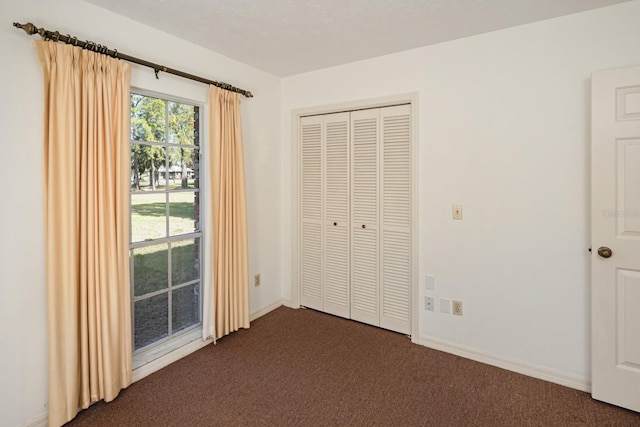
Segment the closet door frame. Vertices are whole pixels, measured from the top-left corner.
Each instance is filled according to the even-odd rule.
[[[420,201],[418,187],[419,179],[418,160],[419,156],[418,143],[418,100],[419,96],[418,92],[409,93],[377,98],[298,109],[292,110],[291,117],[291,238],[291,300],[284,300],[284,305],[294,308],[300,308],[300,269],[299,260],[300,238],[299,226],[300,214],[299,210],[300,192],[300,175],[301,167],[299,159],[300,118],[306,116],[327,114],[408,104],[411,108],[411,165],[412,169],[411,186],[411,196],[412,200],[411,213],[412,231],[411,247],[412,253],[411,266],[411,293],[410,297],[411,313],[411,338],[414,343],[418,343],[419,334],[419,277],[418,273],[419,245],[419,231],[418,214]]]

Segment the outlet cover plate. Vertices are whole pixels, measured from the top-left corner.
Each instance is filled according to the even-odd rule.
[[[452,302],[452,311],[453,315],[455,315],[462,316],[463,314],[462,301],[458,301],[454,300]]]
[[[432,311],[432,313],[435,309],[435,299],[434,297],[426,296],[425,299],[425,310],[428,311]]]

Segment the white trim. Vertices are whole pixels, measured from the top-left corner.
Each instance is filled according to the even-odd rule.
[[[200,338],[196,338],[195,340],[183,346],[141,366],[133,371],[132,379],[132,383],[136,382],[155,372],[184,357],[200,349],[213,342],[213,339],[204,340]]]
[[[412,268],[411,275],[412,279],[411,294],[411,332],[412,340],[415,344],[419,335],[419,257],[419,193],[418,189],[419,181],[419,151],[418,127],[419,117],[418,106],[419,92],[412,92],[403,94],[311,107],[295,109],[291,111],[291,157],[290,161],[291,209],[291,298],[282,302],[287,307],[300,308],[299,282],[298,278],[299,266],[298,252],[299,242],[299,214],[298,210],[299,190],[299,155],[298,150],[300,118],[304,116],[325,114],[364,109],[385,107],[402,104],[410,104],[411,108],[412,134],[412,197],[413,201],[412,212]]]
[[[179,333],[170,338],[165,341],[158,344],[153,344],[133,354],[132,369],[134,372],[139,368],[187,345],[196,340],[201,339],[202,335],[202,325],[196,325],[198,326],[182,333]]]
[[[299,154],[298,150],[299,142],[299,125],[301,114],[298,110],[293,110],[291,116],[291,161],[290,171],[291,173],[289,181],[291,184],[291,244],[291,279],[289,307],[296,309],[300,307],[299,288],[300,286],[298,278],[299,266],[299,258],[298,254],[299,246],[299,213],[298,208],[299,196],[298,192],[299,186]]]
[[[200,227],[202,234],[202,266],[201,289],[202,339],[206,339],[215,335],[215,313],[213,289],[213,234],[210,227],[212,221],[204,220],[204,218],[212,219],[210,184],[206,184],[206,191],[200,191],[201,209]],[[200,152],[200,179],[207,183],[211,183],[211,171],[209,167],[210,158],[208,150],[210,133],[209,128],[209,108],[201,115]]]
[[[282,301],[282,305],[289,308],[300,308],[300,306],[294,307],[292,301],[290,300],[283,299]]]
[[[260,317],[261,317],[270,312],[282,306],[283,304],[283,300],[277,300],[275,302],[262,307],[262,308],[256,310],[252,313],[250,315],[250,321],[253,321]]]
[[[591,392],[591,384],[590,379],[539,365],[515,359],[509,358],[474,348],[433,337],[419,336],[417,343],[426,347],[441,351],[511,371],[564,386],[589,393]]]
[[[173,95],[162,92],[151,90],[144,89],[137,86],[132,86],[130,89],[130,93],[138,95],[160,99],[185,104],[192,106],[196,106],[202,108],[206,102],[199,101],[192,98],[187,98]]]
[[[418,92],[408,93],[353,101],[319,106],[296,109],[292,111],[292,116],[295,120],[292,124],[292,128],[297,129],[297,118],[310,115],[319,115],[357,110],[362,109],[377,108],[403,104],[407,104],[417,102],[418,96]],[[293,136],[297,135],[296,131]]]
[[[419,177],[420,172],[419,165],[419,108],[418,103],[419,97],[417,91],[407,95],[410,97],[411,131],[411,175],[412,181],[411,208],[412,262],[410,297],[412,302],[411,311],[411,332],[412,342],[415,342],[416,337],[420,337],[420,325],[419,316],[420,310],[419,291],[420,287],[419,270],[419,238],[420,234],[419,225],[419,210],[420,206]]]
[[[38,416],[30,419],[25,422],[24,426],[27,427],[47,427],[48,425],[48,412],[44,412],[46,413],[41,414]]]

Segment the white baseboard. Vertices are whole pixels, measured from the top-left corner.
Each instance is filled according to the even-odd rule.
[[[446,341],[439,338],[420,336],[417,341],[418,344],[431,348],[497,367],[561,385],[582,391],[591,393],[591,384],[590,379],[531,363],[505,357],[470,347]]]
[[[292,301],[290,300],[288,300],[284,299],[286,300],[282,300],[282,305],[289,308],[296,308],[298,307],[294,307]]]
[[[26,427],[47,427],[48,425],[48,413],[46,412],[36,417],[30,419],[26,421],[25,426]]]
[[[271,304],[265,306],[257,310],[250,314],[250,321],[253,321],[262,316],[278,308],[283,305],[284,305],[282,300],[279,300]]]

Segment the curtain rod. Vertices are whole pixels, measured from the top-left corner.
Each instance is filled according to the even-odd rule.
[[[160,71],[203,83],[211,85],[233,92],[241,94],[248,98],[253,98],[252,92],[238,88],[226,83],[211,80],[184,72],[138,58],[121,53],[115,49],[111,50],[105,46],[89,41],[83,41],[69,35],[62,35],[57,31],[53,32],[45,29],[36,27],[33,23],[21,24],[15,22],[12,26],[22,29],[29,35],[39,34],[45,40],[51,40],[55,42],[61,42],[115,58],[141,65],[154,69],[157,78]]]

